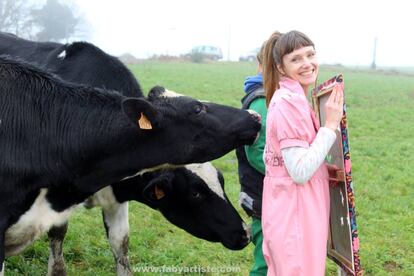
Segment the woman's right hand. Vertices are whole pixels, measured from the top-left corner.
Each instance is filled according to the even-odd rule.
[[[338,128],[338,126],[341,121],[343,114],[343,88],[344,86],[342,81],[341,83],[339,83],[334,87],[332,92],[325,105],[326,118],[325,127],[329,128],[334,131]]]

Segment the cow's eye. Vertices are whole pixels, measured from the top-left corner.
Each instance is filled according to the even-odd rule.
[[[193,192],[192,195],[193,198],[196,199],[200,199],[201,197],[201,193],[199,192]]]

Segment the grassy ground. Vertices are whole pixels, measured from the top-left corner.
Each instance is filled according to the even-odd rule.
[[[324,80],[338,73],[344,73],[354,185],[356,194],[357,223],[359,228],[361,261],[366,275],[413,275],[414,267],[414,129],[414,77],[404,74],[394,74],[326,67],[322,68],[319,79]],[[168,266],[172,269],[196,267],[202,269],[236,271],[225,275],[247,275],[251,265],[252,245],[240,251],[229,251],[219,244],[213,244],[195,238],[166,222],[161,215],[138,203],[131,203],[130,208],[131,236],[130,247],[131,263],[138,275],[146,275],[137,270],[150,266],[159,267]],[[255,66],[249,63],[216,63],[198,64],[188,63],[162,63],[151,62],[131,66],[146,94],[152,86],[159,84],[175,91],[201,99],[208,100],[238,107],[243,94],[242,87],[245,76],[254,74]],[[64,250],[68,266],[69,275],[114,275],[112,254],[106,241],[99,209],[89,211],[80,209],[72,218]],[[21,255],[7,258],[6,275],[46,275],[48,250],[46,239],[41,239]],[[239,189],[235,154],[233,152],[213,162],[223,172],[226,180],[226,190],[233,204],[237,205]],[[335,275],[335,265],[329,260],[326,275]],[[212,276],[218,273],[205,273]],[[243,211],[238,208],[246,220]]]

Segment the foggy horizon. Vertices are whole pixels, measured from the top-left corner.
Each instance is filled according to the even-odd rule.
[[[295,5],[286,2],[278,3],[270,0],[240,1],[231,0],[223,1],[177,0],[173,1],[161,0],[143,1],[121,0],[115,1],[79,0],[58,1],[71,8],[75,16],[81,18],[82,24],[78,24],[74,33],[59,42],[69,42],[83,40],[94,44],[111,55],[118,56],[128,53],[139,59],[151,58],[155,55],[179,56],[190,52],[194,46],[207,45],[218,47],[222,50],[223,60],[237,61],[241,55],[260,47],[263,42],[275,31],[286,32],[292,30],[298,30],[305,33],[314,42],[320,64],[338,64],[346,66],[369,67],[375,59],[376,67],[414,67],[414,58],[411,47],[414,43],[414,38],[411,34],[411,8],[408,1],[396,0],[392,4],[384,2],[350,0],[346,2],[315,0],[310,2],[301,0],[295,1]],[[45,4],[47,0],[30,0],[26,2],[40,6]]]

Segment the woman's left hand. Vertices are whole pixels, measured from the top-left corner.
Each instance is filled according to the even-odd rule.
[[[329,179],[329,185],[332,187],[336,187],[342,179],[341,179],[340,175],[341,171],[340,168],[335,165],[326,163],[326,165],[328,169]]]

